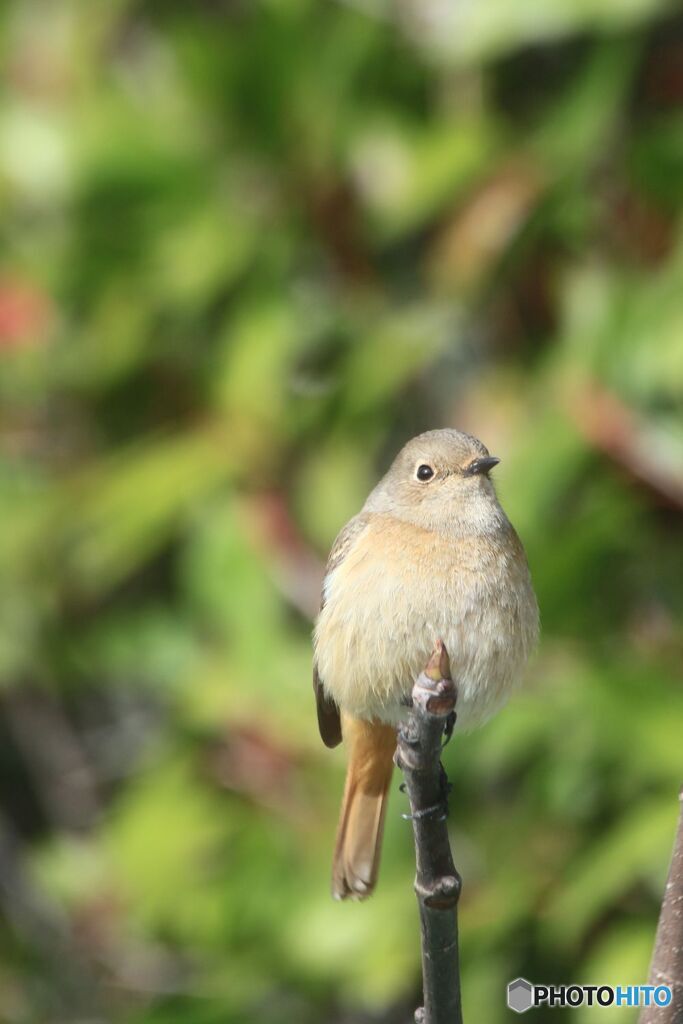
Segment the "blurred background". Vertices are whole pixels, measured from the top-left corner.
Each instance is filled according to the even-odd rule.
[[[477,434],[502,461],[495,475],[501,499],[526,545],[542,612],[543,638],[523,693],[487,728],[452,742],[445,756],[452,783],[451,840],[465,884],[461,920],[465,1016],[469,1022],[502,1023],[507,981],[644,983],[677,815],[683,756],[683,545],[683,18],[655,0],[534,0],[359,2],[356,6],[300,0],[117,0],[107,3],[13,0],[0,11],[0,714],[0,1019],[8,1024],[404,1024],[420,1000],[419,947],[412,840],[395,780],[378,892],[367,904],[336,905],[329,897],[329,870],[344,769],[343,752],[324,750],[317,733],[311,686],[310,633],[326,551],[402,443],[421,429],[452,425]],[[632,1010],[574,1010],[575,1021],[634,1021]]]

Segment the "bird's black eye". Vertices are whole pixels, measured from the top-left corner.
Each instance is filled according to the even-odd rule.
[[[426,464],[422,464],[418,466],[416,473],[417,479],[424,482],[430,480],[434,475],[434,471],[431,466]]]

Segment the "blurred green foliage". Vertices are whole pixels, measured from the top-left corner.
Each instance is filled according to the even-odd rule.
[[[683,751],[681,506],[683,502],[683,21],[652,0],[477,4],[321,5],[309,0],[108,3],[13,1],[0,10],[3,89],[0,105],[0,951],[0,1017],[9,1024],[112,1021],[128,1024],[268,1024],[408,1020],[419,996],[419,959],[410,834],[393,793],[379,891],[366,905],[335,905],[328,896],[328,875],[344,762],[317,738],[310,685],[310,632],[325,551],[403,440],[420,429],[453,424],[479,435],[503,460],[496,474],[503,502],[526,544],[542,610],[543,640],[524,691],[494,722],[448,747],[454,849],[465,883],[461,912],[465,1012],[468,1022],[503,1022],[505,983],[520,974],[539,981],[639,983],[645,980],[675,821]]]

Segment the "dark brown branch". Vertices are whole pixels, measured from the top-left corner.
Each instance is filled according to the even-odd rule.
[[[446,821],[448,783],[440,761],[442,741],[447,718],[455,709],[457,690],[450,676],[449,657],[443,642],[439,641],[425,669],[416,680],[412,693],[412,706],[407,723],[399,731],[396,762],[403,772],[412,815],[417,867],[415,886],[420,912],[421,928],[424,1006],[416,1011],[415,1020],[424,1024],[462,1024],[457,916],[457,904],[462,883],[452,861]]]
[[[614,394],[602,388],[596,383],[590,383],[567,404],[569,412],[576,426],[592,445],[605,454],[667,503],[677,508],[683,507],[683,474],[681,474],[679,453],[670,453],[667,445],[663,446],[658,433],[648,421],[626,405]]]
[[[640,1018],[640,1024],[683,1024],[683,788],[679,795],[681,809],[670,869],[663,898],[657,931],[649,981],[652,986],[667,985],[672,988],[672,1000],[667,1007],[650,1006],[644,1009]]]
[[[57,828],[69,831],[84,831],[95,825],[99,812],[98,797],[92,771],[79,737],[69,721],[62,705],[49,691],[25,685],[7,692],[3,702],[3,712],[14,741],[35,784],[36,791],[48,816]]]

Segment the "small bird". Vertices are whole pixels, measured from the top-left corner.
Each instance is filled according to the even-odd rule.
[[[361,510],[339,533],[327,561],[320,611],[314,633],[314,685],[320,734],[327,747],[336,747],[343,738],[348,748],[348,766],[333,861],[332,893],[336,899],[368,897],[376,883],[385,812],[399,725],[404,718],[413,683],[440,638],[445,643],[458,691],[456,729],[468,729],[483,722],[501,707],[520,679],[525,664],[537,640],[539,616],[524,549],[498,501],[489,473],[498,462],[478,439],[452,428],[421,433],[404,446]]]

